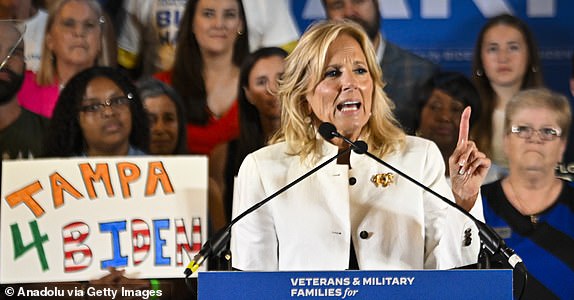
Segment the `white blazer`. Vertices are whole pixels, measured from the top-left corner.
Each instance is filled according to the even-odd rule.
[[[243,270],[344,270],[348,268],[350,253],[350,241],[353,240],[360,270],[447,269],[477,262],[479,248],[478,232],[473,222],[458,211],[391,170],[366,156],[352,153],[350,159],[350,167],[332,162],[236,223],[232,229],[231,247],[233,267]],[[317,165],[336,155],[338,148],[327,142],[322,142],[322,155],[320,161],[312,166],[301,162],[300,156],[287,155],[288,148],[285,142],[265,147],[247,156],[240,169],[235,185],[233,208],[234,217],[299,177]],[[405,150],[385,157],[386,162],[421,182],[445,197],[453,200],[453,195],[445,179],[443,158],[435,144],[425,139],[407,136]],[[383,173],[393,173],[396,181],[387,187],[376,187],[371,180],[371,176]],[[469,227],[471,232],[465,236],[465,231]]]

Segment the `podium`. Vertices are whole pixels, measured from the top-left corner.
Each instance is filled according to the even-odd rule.
[[[296,271],[260,272],[198,272],[198,299],[271,299],[275,300],[288,299],[421,299],[512,299],[512,270],[458,270],[419,270],[397,271]]]

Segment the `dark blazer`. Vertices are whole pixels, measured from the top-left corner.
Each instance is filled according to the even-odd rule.
[[[414,134],[416,115],[418,111],[417,99],[414,99],[415,91],[438,70],[438,66],[433,63],[403,49],[387,41],[386,42],[384,53],[381,65],[383,73],[383,80],[386,85],[384,90],[396,106],[394,113],[400,123],[408,134]]]

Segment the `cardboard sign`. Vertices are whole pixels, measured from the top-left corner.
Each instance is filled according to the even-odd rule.
[[[197,253],[207,238],[207,158],[200,156],[141,156],[143,157],[51,159],[3,162],[0,213],[0,283],[13,283],[92,280],[106,275],[108,266],[126,270],[126,276],[132,278],[179,278],[192,257]]]

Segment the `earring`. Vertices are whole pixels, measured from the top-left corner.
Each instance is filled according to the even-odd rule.
[[[240,29],[238,29],[237,32],[238,35],[242,35],[243,33],[244,32]]]
[[[304,118],[303,120],[306,126],[305,131],[305,135],[311,139],[315,137],[317,133],[312,119],[311,114],[310,114],[305,117]]]
[[[476,76],[481,77],[483,74],[482,70],[478,69],[475,71]]]
[[[532,72],[534,73],[538,72],[538,68],[536,66],[532,66],[531,69]]]

